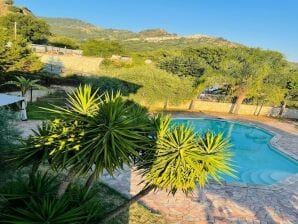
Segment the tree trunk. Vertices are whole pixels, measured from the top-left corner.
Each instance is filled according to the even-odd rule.
[[[244,89],[240,89],[238,93],[237,98],[235,104],[235,108],[233,112],[234,114],[238,114],[239,112],[240,107],[242,103],[246,96],[247,91]]]
[[[96,176],[95,175],[95,170],[89,177],[86,182],[85,184],[85,188],[89,190],[92,186],[95,180]]]
[[[75,175],[75,171],[74,170],[70,170],[67,175],[64,179],[59,186],[57,194],[57,197],[60,198],[63,196],[66,191],[68,187]]]
[[[278,115],[279,117],[283,117],[281,116],[283,115],[286,108],[286,104],[285,100],[282,104],[280,111]]]
[[[260,115],[263,107],[264,103],[262,103],[258,112],[257,115],[258,117]]]
[[[30,101],[32,104],[33,100],[33,88],[31,86],[30,91]]]
[[[34,163],[33,163],[30,174],[29,175],[30,178],[34,177],[39,167],[41,162],[39,161]]]
[[[168,106],[168,101],[167,99],[164,105],[164,108],[162,109],[167,110]]]
[[[192,110],[190,111],[194,110],[195,104],[195,100],[192,100],[189,106],[189,110]]]
[[[130,200],[123,204],[119,206],[115,209],[110,212],[102,219],[101,219],[99,223],[102,224],[107,222],[114,218],[119,214],[126,210],[128,208],[134,203],[138,201],[140,199],[146,195],[151,191],[153,190],[153,188],[152,186],[148,186],[142,190],[137,194],[130,199]]]

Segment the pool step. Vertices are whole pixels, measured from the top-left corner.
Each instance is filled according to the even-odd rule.
[[[243,182],[248,183],[259,184],[263,185],[270,184],[277,182],[280,180],[284,179],[288,176],[290,175],[290,174],[286,172],[282,172],[273,170],[263,170],[259,171],[247,171],[242,173],[240,178]]]

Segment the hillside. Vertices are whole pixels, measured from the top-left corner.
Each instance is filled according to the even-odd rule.
[[[60,36],[64,36],[74,38],[80,40],[84,40],[96,38],[115,39],[119,39],[124,38],[126,39],[135,37],[135,34],[133,32],[125,30],[109,29],[105,29],[77,19],[63,18],[58,18],[40,17],[44,20],[50,25],[51,32],[56,35]]]
[[[123,41],[126,47],[130,50],[151,50],[162,47],[173,47],[177,48],[190,46],[205,45],[234,46],[238,46],[238,44],[228,41],[222,38],[213,37],[205,35],[198,34],[189,36],[179,36],[176,34],[170,33],[163,29],[149,29],[138,32],[134,32],[126,30],[116,29],[108,29],[96,26],[77,19],[63,18],[56,18],[42,17],[43,21],[44,20],[50,25],[51,31],[54,35],[71,37],[80,40],[85,40],[93,38],[112,39],[119,40]]]
[[[20,13],[26,15],[32,15],[32,13],[28,8],[24,7],[18,7],[13,5],[11,1],[5,0],[0,0],[0,16],[6,15],[10,13]]]

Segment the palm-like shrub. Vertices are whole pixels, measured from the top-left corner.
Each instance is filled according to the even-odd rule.
[[[209,179],[213,179],[220,182],[220,174],[233,175],[233,170],[230,164],[232,155],[229,150],[230,146],[228,139],[224,138],[222,134],[214,134],[208,131],[205,135],[201,136],[190,127],[183,125],[174,126],[170,124],[170,117],[157,116],[153,121],[156,128],[155,136],[152,136],[155,140],[152,148],[144,153],[143,158],[138,164],[138,168],[143,176],[144,188],[127,202],[109,213],[101,222],[105,222],[111,219],[126,209],[130,205],[146,195],[153,190],[165,190],[173,194],[180,190],[187,194],[192,192],[197,188],[197,184],[203,188]]]
[[[44,87],[38,84],[39,80],[33,80],[27,79],[24,77],[20,76],[16,76],[16,81],[9,81],[4,84],[14,85],[20,89],[22,97],[23,95],[24,97],[28,90],[30,90],[32,88],[40,89],[44,88]]]
[[[49,155],[50,149],[48,145],[46,145],[43,139],[43,136],[48,136],[50,135],[52,126],[51,127],[50,122],[43,122],[42,124],[38,126],[36,130],[33,129],[33,135],[29,136],[29,137],[25,142],[25,146],[21,147],[11,156],[10,161],[15,164],[16,168],[20,168],[32,165],[30,176],[34,176],[42,162],[49,159]]]
[[[135,157],[138,157],[140,151],[145,149],[150,140],[148,134],[151,128],[149,118],[146,111],[138,105],[123,99],[120,93],[106,93],[100,97],[97,96],[97,90],[93,93],[90,86],[80,87],[69,96],[68,103],[68,108],[58,107],[49,110],[62,116],[61,120],[57,119],[50,123],[51,127],[50,132],[42,136],[35,135],[33,139],[41,144],[34,144],[36,152],[45,152],[44,147],[49,148],[48,155],[51,162],[51,166],[57,170],[68,169],[68,174],[59,189],[58,194],[60,197],[65,192],[69,184],[75,176],[86,175],[90,170],[95,169],[90,179],[93,180],[101,174],[105,168],[111,174],[117,169],[121,169],[125,163],[130,165]]]
[[[201,177],[199,180],[199,184],[202,188],[207,181],[209,177],[218,182],[220,181],[222,175],[228,175],[233,177],[237,177],[234,175],[235,171],[232,167],[232,159],[233,153],[229,150],[232,146],[228,138],[224,138],[223,133],[216,134],[208,130],[204,135],[200,136],[198,140],[198,148],[201,173]]]
[[[99,102],[100,102],[100,98],[98,95],[98,89],[94,91],[92,91],[92,87],[89,85],[83,85],[85,86],[80,86],[69,94],[67,94],[67,109],[62,107],[57,106],[56,105],[54,110],[48,109],[46,109],[56,113],[64,115],[65,115],[66,118],[72,118],[72,119],[77,115],[93,116],[94,114],[98,112]]]
[[[143,172],[144,180],[147,186],[151,186],[154,188],[162,190],[163,189],[168,190],[174,194],[178,189],[187,193],[196,188],[196,181],[200,178],[201,174],[199,168],[199,162],[198,164],[199,157],[197,148],[196,135],[191,127],[181,126],[177,126],[166,132],[162,137],[157,138],[155,149],[155,155],[151,158],[147,158],[140,167]]]
[[[31,177],[30,181],[22,178],[9,182],[0,190],[1,196],[0,219],[5,223],[61,223],[89,223],[90,220],[94,219],[99,212],[99,204],[98,200],[95,196],[96,192],[81,190],[76,187],[71,188],[62,198],[58,199],[55,196],[59,183],[56,177],[53,177],[48,174],[43,174],[37,173],[37,175]]]
[[[49,196],[54,195],[57,189],[58,183],[59,185],[57,178],[50,176],[46,173],[44,174],[38,173],[34,176],[31,176],[29,180],[22,177],[18,177],[18,179],[8,182],[1,188],[0,193],[2,199],[1,204],[3,209],[1,213],[5,213],[10,211],[14,208],[18,206],[23,207],[26,201],[30,200],[30,198],[34,198],[38,199]]]
[[[75,208],[69,208],[68,200],[64,198],[58,200],[58,199],[53,198],[33,199],[32,198],[29,200],[24,202],[25,204],[24,208],[17,207],[12,209],[12,214],[4,214],[3,220],[8,223],[41,223],[66,224],[71,223],[75,223],[77,224],[82,223],[85,217],[81,207]]]

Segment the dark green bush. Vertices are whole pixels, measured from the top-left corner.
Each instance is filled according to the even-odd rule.
[[[16,119],[16,114],[13,112],[6,109],[0,107],[0,146],[3,147],[1,148],[10,146],[16,143],[16,139],[18,138],[20,133],[19,132],[16,127],[14,123]]]
[[[98,217],[100,213],[100,207],[96,192],[92,190],[85,190],[75,186],[71,187],[62,198],[57,199],[56,193],[59,182],[57,178],[52,176],[47,173],[43,174],[37,172],[37,175],[30,178],[30,180],[20,177],[16,180],[6,183],[0,191],[0,196],[2,197],[0,209],[0,220],[6,223],[55,223],[59,224],[80,223],[90,223],[90,221]]]

